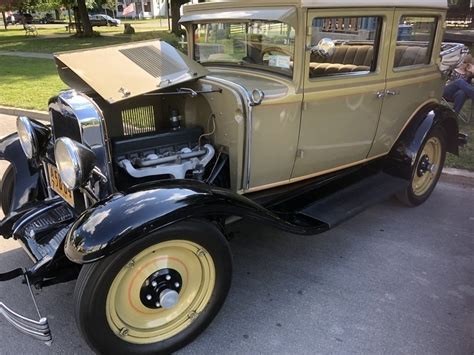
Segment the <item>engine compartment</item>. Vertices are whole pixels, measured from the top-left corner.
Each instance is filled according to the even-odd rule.
[[[201,139],[203,136],[203,130],[199,127],[186,128],[178,126],[170,130],[167,130],[153,134],[147,134],[137,137],[117,140],[113,142],[114,159],[117,166],[128,174],[130,178],[140,179],[152,177],[162,179],[166,178],[179,179],[190,178],[202,180],[207,166],[215,156],[215,150],[212,144],[201,144]]]
[[[109,165],[112,169],[111,174],[114,190],[125,191],[132,186],[167,179],[194,179],[213,185],[238,191],[241,185],[245,121],[242,119],[243,103],[233,90],[212,80],[201,79],[184,87],[175,87],[156,93],[148,94],[111,104],[98,95],[89,95],[101,109],[106,133],[106,144],[109,148]]]

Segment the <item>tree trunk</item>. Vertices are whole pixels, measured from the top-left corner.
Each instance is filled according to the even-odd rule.
[[[75,22],[75,29],[77,34],[81,36],[82,36],[83,33],[82,26],[80,19],[79,11],[77,6],[74,6],[73,10],[74,14]]]
[[[80,17],[80,21],[82,25],[83,29],[83,36],[86,37],[92,37],[93,35],[93,30],[89,19],[88,12],[86,5],[85,0],[77,0],[77,3]]]
[[[7,24],[5,11],[2,10],[3,23],[4,23],[5,30],[7,30]]]
[[[189,2],[186,0],[170,0],[171,4],[170,8],[171,10],[171,32],[178,36],[181,34],[181,28],[179,23],[180,15],[180,8],[182,4]]]
[[[60,13],[59,9],[54,9],[55,15],[55,20],[60,20]]]
[[[71,18],[71,9],[69,5],[67,7],[68,15],[68,19],[69,23],[68,28],[69,33],[71,33],[71,27],[72,23]]]

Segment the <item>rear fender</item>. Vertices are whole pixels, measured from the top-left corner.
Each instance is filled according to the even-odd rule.
[[[217,217],[236,216],[245,217],[275,226],[281,229],[300,234],[314,234],[328,230],[326,225],[304,227],[298,226],[280,218],[258,204],[245,197],[224,189],[212,187],[201,182],[186,180],[170,180],[149,186],[142,186],[126,194],[115,194],[81,214],[68,233],[65,243],[65,254],[72,261],[79,264],[94,262],[123,248],[139,238],[170,225],[189,218],[204,218],[211,219]]]
[[[385,170],[395,176],[411,180],[412,174],[415,167],[417,155],[423,144],[430,133],[434,128],[438,126],[442,127],[446,133],[447,145],[447,151],[456,155],[459,155],[459,130],[455,114],[450,110],[444,106],[437,104],[430,104],[421,109],[410,122],[403,132],[391,151],[386,162]]]
[[[41,190],[40,179],[40,169],[34,166],[29,162],[22,149],[17,133],[14,133],[0,140],[0,160],[5,160],[10,162],[15,172],[15,178],[11,209],[13,211],[17,210],[24,206],[30,202],[37,200],[39,194]]]

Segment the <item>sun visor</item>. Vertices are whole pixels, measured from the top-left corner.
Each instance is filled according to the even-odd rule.
[[[238,22],[255,20],[272,21],[276,21],[290,24],[292,27],[297,28],[297,18],[296,7],[276,7],[231,9],[227,10],[225,9],[215,10],[199,11],[186,13],[180,18],[180,23],[193,22],[229,21],[233,20],[233,21]]]
[[[84,50],[56,53],[55,58],[60,77],[68,86],[79,91],[91,89],[96,92],[109,103],[113,103],[144,94],[161,90],[182,83],[200,78],[208,74],[207,69],[191,59],[172,46],[165,42],[157,40],[151,40]]]

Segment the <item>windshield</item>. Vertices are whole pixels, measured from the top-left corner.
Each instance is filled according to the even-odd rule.
[[[287,75],[292,75],[293,68],[295,30],[290,25],[279,22],[257,21],[251,21],[242,23],[211,23],[195,25],[195,34],[194,59],[201,63],[216,63],[254,67],[275,71]]]

